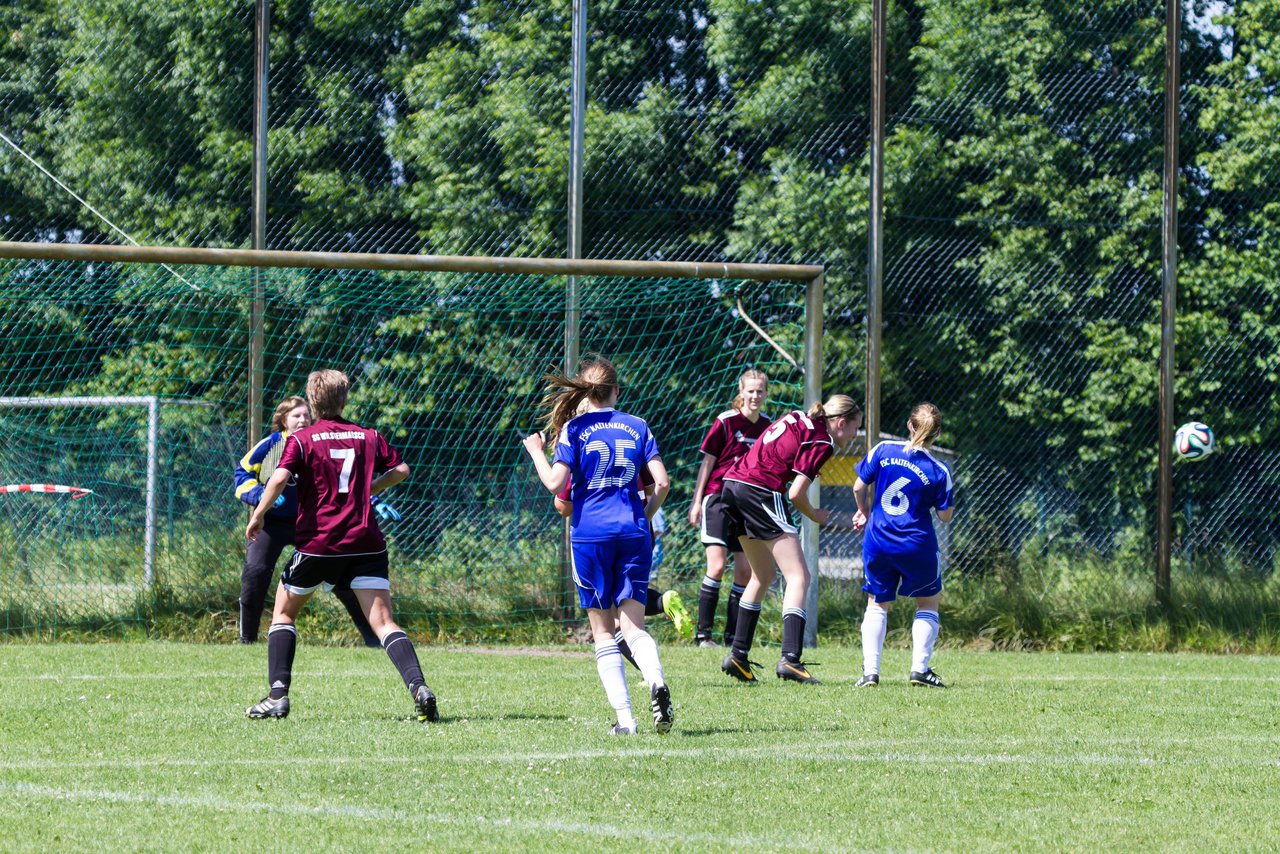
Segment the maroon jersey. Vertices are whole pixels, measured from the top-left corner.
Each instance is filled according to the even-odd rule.
[[[701,452],[716,457],[716,464],[711,472],[704,495],[714,494],[722,489],[725,475],[739,459],[745,456],[758,439],[768,428],[771,422],[767,416],[761,414],[754,423],[737,409],[723,412],[712,425],[701,444]]]
[[[834,444],[826,428],[825,420],[813,420],[803,411],[794,411],[772,425],[752,447],[749,452],[735,463],[725,475],[725,480],[739,481],[763,487],[781,493],[795,475],[803,475],[812,480],[817,479],[821,468],[834,452]]]
[[[386,551],[386,541],[377,526],[371,503],[371,483],[377,474],[397,466],[402,462],[400,455],[375,431],[341,418],[320,420],[311,426],[290,435],[277,467],[289,471],[296,480],[298,491],[298,510],[294,540],[296,551],[312,555],[354,555]]]

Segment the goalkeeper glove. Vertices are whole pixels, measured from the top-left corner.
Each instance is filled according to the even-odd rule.
[[[398,522],[402,520],[402,515],[393,506],[376,495],[371,496],[371,503],[380,520],[384,522]]]

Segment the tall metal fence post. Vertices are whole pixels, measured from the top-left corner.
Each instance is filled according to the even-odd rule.
[[[572,9],[571,48],[571,88],[567,255],[570,260],[582,258],[583,171],[584,125],[586,102],[586,62],[587,0],[574,0]],[[576,368],[580,355],[580,340],[581,300],[578,275],[567,276],[566,291],[564,352],[564,371],[571,375]],[[570,524],[567,519],[564,524],[561,569],[561,604],[566,620],[574,613],[575,589],[572,577],[570,531]]]
[[[1159,376],[1157,542],[1155,574],[1155,599],[1167,611],[1171,606],[1171,571],[1173,489],[1171,437],[1174,429],[1174,358],[1178,249],[1177,245],[1180,82],[1180,41],[1181,3],[1169,1],[1166,8],[1166,43],[1163,177],[1161,334]]]
[[[147,433],[147,455],[145,483],[145,512],[143,581],[145,588],[150,589],[153,585],[155,574],[155,564],[158,468],[159,418],[159,398],[153,395],[146,398],[148,410]]]
[[[870,144],[869,242],[867,276],[866,407],[864,422],[868,450],[879,441],[881,418],[881,341],[883,309],[882,302],[884,201],[883,196],[885,99],[885,0],[873,0],[871,33]]]
[[[252,196],[252,248],[258,250],[266,249],[267,138],[268,114],[270,0],[257,0],[255,24],[253,155]],[[263,410],[265,343],[265,294],[260,269],[254,268],[252,279],[253,295],[250,315],[248,416],[247,447],[251,448],[261,435],[263,427]]]
[[[822,355],[823,339],[825,274],[820,274],[807,283],[805,318],[804,349],[805,364],[804,403],[806,409],[814,403],[823,399],[823,360]],[[802,548],[811,577],[805,600],[806,619],[804,645],[816,648],[818,631],[819,574],[819,528],[811,521],[805,518],[802,529]],[[815,482],[810,488],[810,499],[815,506],[820,506],[820,482]]]

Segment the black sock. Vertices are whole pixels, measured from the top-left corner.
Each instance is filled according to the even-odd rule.
[[[633,656],[629,646],[624,638],[622,631],[618,630],[615,634],[614,639],[623,658],[639,671],[639,666]]]
[[[397,630],[388,633],[382,640],[382,644],[389,657],[398,670],[411,694],[414,694],[419,686],[425,684],[425,679],[412,642],[403,631]]]
[[[700,586],[699,593],[698,616],[695,633],[696,638],[701,639],[711,637],[721,586],[720,581],[704,577]]]
[[[648,586],[645,608],[645,616],[650,617],[659,615],[663,613],[662,593],[652,586]]]
[[[297,644],[297,629],[291,624],[272,624],[268,637],[268,663],[270,691],[268,696],[272,699],[278,699],[288,695],[291,679],[291,672]]]
[[[782,658],[794,663],[800,661],[806,620],[806,614],[803,609],[791,608],[784,610],[783,619],[783,627]]]
[[[379,639],[367,619],[356,595],[353,590],[348,589],[342,590],[335,589],[333,593],[344,606],[367,647],[377,647],[381,645]]]
[[[740,602],[739,606],[738,621],[732,649],[733,656],[741,660],[746,660],[753,644],[754,636],[761,613],[761,603]]]
[[[743,585],[732,584],[728,598],[726,612],[725,637],[730,643],[736,632],[739,602],[745,587]]]

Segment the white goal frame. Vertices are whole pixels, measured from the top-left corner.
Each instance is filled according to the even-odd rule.
[[[188,398],[166,398],[155,395],[139,396],[94,396],[0,397],[0,410],[31,408],[51,409],[60,408],[112,408],[143,407],[147,408],[147,420],[143,584],[146,589],[151,589],[154,579],[156,532],[159,428],[160,406],[166,404],[214,408],[212,403]]]

